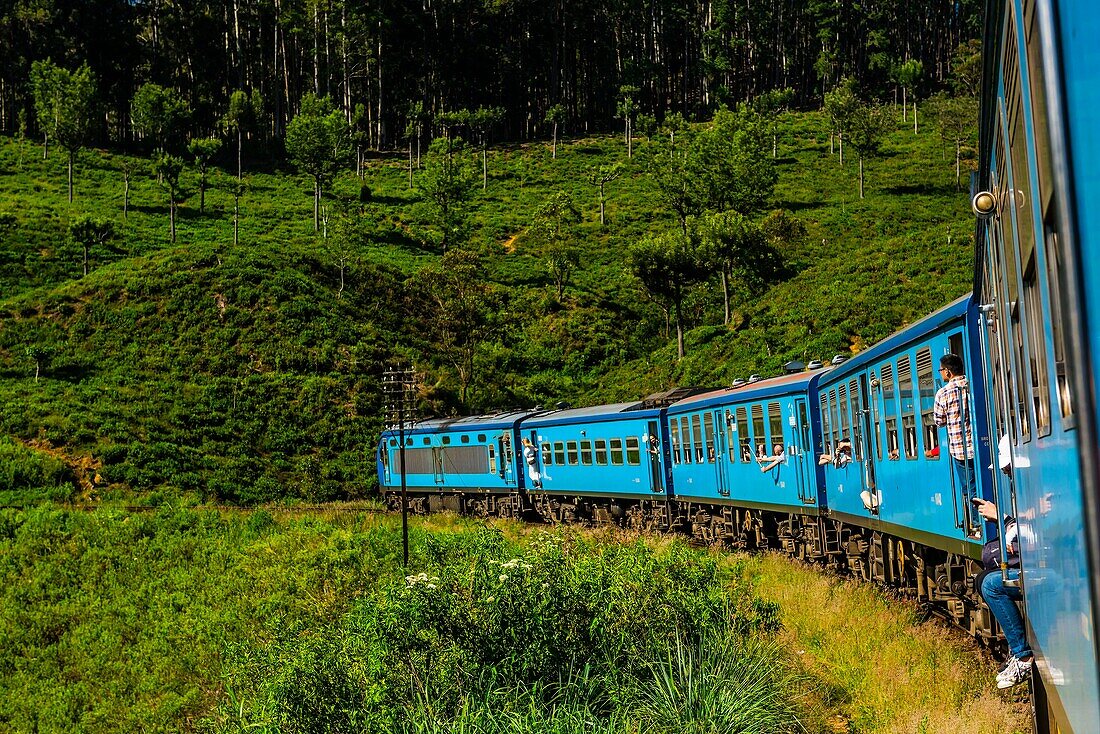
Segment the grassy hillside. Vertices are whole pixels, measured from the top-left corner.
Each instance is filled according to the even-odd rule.
[[[252,164],[241,204],[240,243],[233,246],[231,175],[216,169],[200,214],[195,170],[185,174],[190,195],[179,214],[177,243],[169,243],[167,200],[142,159],[98,151],[84,152],[78,163],[75,202],[67,203],[63,157],[41,160],[41,147],[0,138],[0,263],[0,433],[10,448],[0,454],[0,475],[17,476],[0,495],[7,502],[78,493],[101,498],[141,492],[154,502],[177,496],[253,502],[287,496],[320,499],[361,496],[373,487],[371,442],[380,425],[379,374],[395,356],[411,358],[421,374],[425,410],[442,413],[567,400],[577,404],[628,398],[675,384],[720,384],[750,372],[773,373],[787,359],[823,358],[863,347],[966,291],[970,279],[972,221],[935,132],[898,127],[884,145],[884,158],[867,163],[867,199],[858,199],[855,158],[838,164],[820,114],[791,115],[780,134],[779,182],[772,205],[804,222],[808,236],[783,251],[793,277],[750,302],[739,299],[731,326],[721,326],[721,292],[716,283],[699,290],[689,304],[688,356],[678,363],[663,318],[626,269],[626,250],[633,241],[676,222],[662,207],[647,172],[652,146],[642,139],[628,162],[621,137],[566,141],[552,160],[548,145],[502,146],[489,151],[489,186],[472,188],[470,239],[495,298],[490,334],[477,354],[471,391],[462,405],[456,373],[428,334],[420,306],[421,268],[438,262],[431,211],[408,182],[404,155],[368,159],[365,204],[358,178],[343,173],[326,202],[329,239],[312,232],[312,183],[293,172]],[[569,191],[584,212],[570,233],[581,253],[581,265],[558,300],[542,252],[525,235],[537,208],[555,191]],[[83,213],[111,219],[120,234],[111,247],[92,250],[89,275],[83,277],[80,248],[68,240],[67,225]],[[588,167],[624,161],[624,175],[607,186],[607,225],[599,225],[595,188],[584,178]],[[123,218],[123,172],[133,167],[128,217]],[[351,231],[349,252],[335,247],[339,231]],[[59,479],[53,461],[69,464],[72,476]],[[340,292],[340,258],[346,257],[345,288]]]

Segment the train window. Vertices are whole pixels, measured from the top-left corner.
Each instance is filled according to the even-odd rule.
[[[689,422],[689,418],[685,416],[681,418],[681,438],[683,450],[683,461],[686,465],[692,463],[692,452]]]
[[[1037,278],[1036,259],[1033,255],[1026,269],[1023,282],[1023,297],[1027,320],[1028,352],[1030,356],[1031,390],[1036,432],[1039,437],[1051,434],[1051,411],[1049,378],[1045,346],[1045,336],[1042,326],[1044,321]]]
[[[1028,442],[1031,438],[1031,420],[1025,388],[1025,373],[1024,369],[1025,361],[1021,317],[1019,303],[1013,301],[1010,315],[1015,349],[1013,357],[1015,361],[1012,378],[1014,390],[1014,416],[1019,429],[1021,441]]]
[[[471,440],[469,435],[462,435],[460,439],[461,443],[466,444],[470,443]]]
[[[625,442],[626,446],[626,460],[628,465],[636,466],[640,464],[640,441],[638,437],[627,437]]]
[[[495,474],[497,471],[496,450],[494,445],[491,444],[487,446],[488,460],[488,467],[489,473]]]
[[[910,358],[907,354],[898,360],[898,392],[901,403],[902,433],[905,459],[915,459],[917,455],[917,434],[913,392],[912,365]]]
[[[570,465],[577,465],[579,462],[578,449],[578,445],[577,441],[568,441],[566,445],[567,453],[567,463]]]
[[[868,398],[873,423],[872,428],[874,435],[874,441],[875,451],[878,461],[882,461],[881,420],[881,414],[879,401],[876,395],[876,390],[881,390],[881,385],[875,373],[871,371],[870,378],[871,393]]]
[[[552,456],[551,444],[547,442],[543,442],[540,447],[541,449],[541,460],[544,465],[553,465]]]
[[[670,420],[670,437],[672,458],[674,464],[681,464],[681,458],[679,421],[674,418]]]
[[[881,380],[885,430],[885,438],[887,460],[896,460],[900,458],[897,424],[897,407],[893,364],[884,364],[881,369]]]
[[[623,443],[622,439],[615,438],[610,440],[610,452],[611,464],[617,466],[623,465]]]
[[[752,436],[750,430],[747,409],[743,406],[736,408],[736,420],[741,460],[745,462],[753,462]]]
[[[589,466],[593,464],[593,459],[592,442],[588,440],[582,440],[580,443],[580,457],[582,465]]]
[[[704,436],[706,451],[706,460],[710,463],[714,463],[716,459],[715,437],[713,413],[709,411],[703,415]]]
[[[554,449],[554,465],[565,465],[565,446],[564,442],[559,441],[553,443]]]
[[[487,442],[486,441],[486,435],[484,434],[478,434],[477,438],[478,442],[483,443]]]
[[[397,444],[397,440],[392,438],[389,441],[389,445],[392,446],[396,446]]]
[[[703,463],[705,460],[702,431],[700,418],[699,414],[691,415],[692,434],[695,462],[698,463]]]
[[[768,407],[768,414],[771,444],[768,448],[769,455],[774,454],[776,445],[784,445],[782,414],[780,402],[771,402]]]
[[[849,407],[847,385],[841,384],[837,389],[838,403],[839,431],[836,437],[837,446],[843,440],[852,440],[850,430]]]
[[[728,408],[725,412],[726,433],[729,461],[735,464],[738,460],[737,456],[738,452],[737,429],[736,421],[732,412]]]
[[[425,446],[429,446],[431,445],[431,441],[430,437],[425,437],[421,440]],[[449,443],[449,438],[448,441]]]
[[[822,453],[827,454],[832,454],[831,427],[827,393],[823,392],[820,397],[820,407],[822,423],[823,449]]]
[[[594,443],[595,463],[600,466],[605,466],[608,464],[607,445],[607,441],[598,438]]]
[[[1051,313],[1049,321],[1052,330],[1055,372],[1055,387],[1064,428],[1069,429],[1075,426],[1074,407],[1067,365],[1065,335],[1065,298],[1068,291],[1066,286],[1064,262],[1057,233],[1053,229],[1047,227],[1045,251],[1048,268],[1048,282]],[[1048,218],[1054,221],[1053,210]]]
[[[934,460],[939,458],[938,451],[933,450],[938,447],[938,430],[934,418],[934,404],[936,389],[933,367],[933,356],[929,347],[923,347],[916,353],[917,379],[917,386],[920,404],[921,418],[921,430],[925,457]]]
[[[766,455],[771,452],[765,445],[766,438],[763,408],[762,404],[756,404],[751,407],[752,415],[753,435],[756,442],[756,455]]]
[[[863,447],[864,440],[862,428],[863,424],[862,415],[862,405],[861,394],[856,378],[849,382],[848,391],[850,398],[852,422],[852,428],[851,441],[853,448],[855,461],[862,461],[864,452]]]
[[[442,439],[442,444],[445,445],[449,445],[451,442],[451,437],[449,436],[443,436]]]
[[[406,437],[406,446],[412,446],[414,442],[412,438],[408,437],[407,439]]]
[[[837,391],[834,389],[829,392],[829,408],[830,422],[832,426],[832,436],[831,445],[837,447],[842,437],[842,431],[837,410]]]

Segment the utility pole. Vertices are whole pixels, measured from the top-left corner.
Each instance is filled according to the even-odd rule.
[[[403,548],[403,564],[407,569],[409,556],[408,529],[408,509],[406,463],[406,445],[405,434],[406,424],[415,423],[415,373],[407,363],[397,363],[385,370],[382,381],[388,424],[398,429],[401,490],[402,530]]]

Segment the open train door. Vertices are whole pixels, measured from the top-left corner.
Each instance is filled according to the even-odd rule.
[[[661,459],[660,428],[658,421],[648,421],[646,435],[646,453],[648,457],[650,473],[650,483],[651,491],[655,493],[665,493],[664,474]]]
[[[811,442],[810,422],[806,398],[794,398],[793,404],[788,404],[787,422],[788,426],[788,437],[787,441],[789,460],[793,466],[798,496],[801,502],[808,505],[816,504],[816,477],[812,463],[813,454]]]
[[[858,378],[858,388],[851,391],[853,422],[853,459],[861,465],[861,475],[862,491],[860,496],[866,509],[873,515],[878,515],[881,497],[878,489],[873,441],[875,436],[871,421],[871,402],[867,374],[862,372]],[[856,387],[855,380],[851,387]]]

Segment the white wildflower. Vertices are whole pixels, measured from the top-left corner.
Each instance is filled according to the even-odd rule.
[[[509,577],[505,574],[501,574],[499,577],[499,581],[503,582],[507,580]]]
[[[486,600],[487,603],[491,603],[496,600],[494,596],[489,596]]]
[[[434,590],[437,588],[435,584],[431,583],[428,583],[426,588],[430,590]]]

